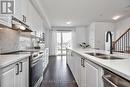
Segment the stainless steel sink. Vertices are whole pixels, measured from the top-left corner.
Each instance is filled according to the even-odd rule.
[[[97,56],[98,58],[103,59],[107,59],[114,60],[119,59],[123,59],[125,58],[121,58],[112,56]]]
[[[126,58],[121,58],[113,56],[112,56],[105,54],[100,53],[96,53],[92,52],[94,53],[85,53],[90,55],[93,56],[94,56],[101,59],[105,59],[110,60],[108,59],[113,60],[120,59],[124,59]]]
[[[105,56],[107,54],[97,53],[85,53],[90,55],[93,56]]]

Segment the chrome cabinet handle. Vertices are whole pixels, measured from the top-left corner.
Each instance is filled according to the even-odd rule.
[[[85,58],[83,58],[83,67],[85,67]]]
[[[81,58],[81,66],[84,67],[85,67],[85,61],[84,63],[85,59],[83,58]]]
[[[104,75],[101,77],[113,87],[119,87],[107,78],[108,77],[110,77],[110,75]]]
[[[81,58],[81,66],[83,66],[83,58]]]
[[[21,62],[20,61],[20,65],[21,67],[20,72],[22,72],[22,69],[23,65],[22,67],[23,63]]]
[[[19,64],[18,63],[16,64],[17,68],[16,75],[20,74],[19,73]]]

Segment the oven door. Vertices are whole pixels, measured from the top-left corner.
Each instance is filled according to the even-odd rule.
[[[34,63],[32,60],[31,69],[31,87],[34,87],[35,85],[38,81],[42,75],[43,73],[43,62],[41,58],[37,59]]]

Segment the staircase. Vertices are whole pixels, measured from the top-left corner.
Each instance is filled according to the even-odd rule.
[[[126,32],[121,35],[117,40],[113,42],[113,50],[116,52],[129,53],[130,53],[130,27],[127,31],[126,29]]]

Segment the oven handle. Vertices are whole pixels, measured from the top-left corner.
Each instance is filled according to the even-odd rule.
[[[41,56],[38,56],[32,59],[32,61],[34,61],[38,59],[40,59],[44,56],[43,55],[39,55]]]
[[[32,62],[31,66],[33,67],[34,66],[42,59],[39,59],[34,62]]]
[[[33,63],[32,63],[31,67],[35,66],[39,60],[35,62]]]
[[[107,77],[111,77],[111,75],[103,75],[102,78],[114,87],[119,87],[107,78]]]

